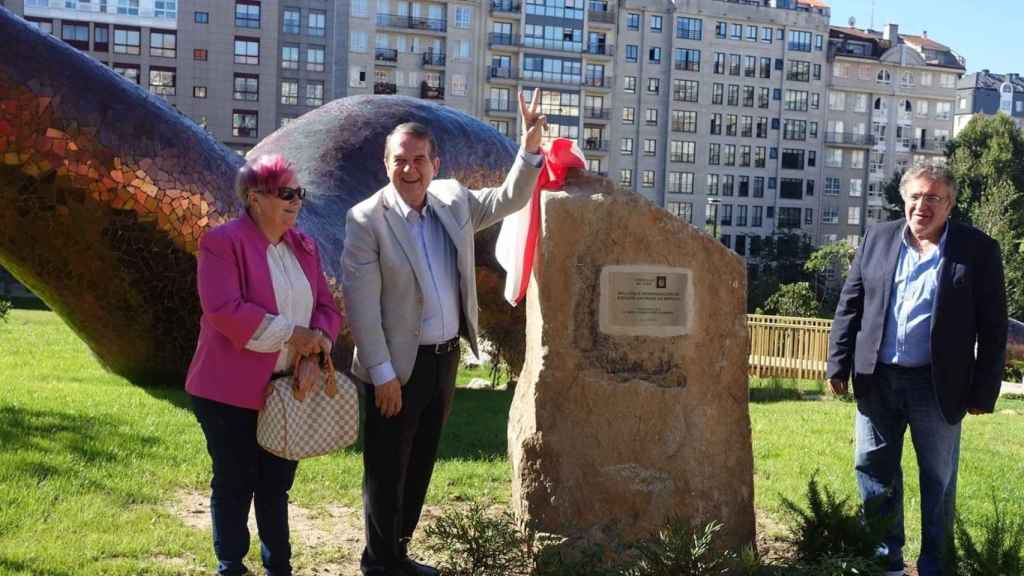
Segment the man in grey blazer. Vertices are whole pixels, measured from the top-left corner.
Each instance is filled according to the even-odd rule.
[[[342,281],[346,312],[356,346],[352,372],[364,382],[368,399],[364,446],[364,510],[366,543],[360,563],[364,575],[438,575],[438,571],[408,558],[407,547],[418,522],[433,468],[442,429],[449,411],[460,357],[459,336],[465,337],[472,350],[477,353],[478,312],[475,278],[474,234],[527,205],[543,162],[539,147],[546,120],[540,113],[539,93],[535,90],[529,108],[520,92],[521,148],[502,186],[473,191],[452,180],[432,180],[441,167],[435,143],[427,127],[412,122],[397,126],[387,138],[385,158],[390,184],[351,209],[347,216]]]
[[[857,405],[855,463],[856,478],[867,516],[891,516],[894,522],[880,552],[887,558],[889,576],[904,575],[903,481],[901,459],[905,431],[909,427],[920,471],[922,542],[917,566],[920,576],[943,575],[943,548],[951,534],[955,500],[961,426],[965,414],[978,415],[993,412],[1001,384],[1007,337],[1007,304],[999,244],[979,230],[948,220],[956,199],[956,186],[945,166],[924,164],[908,169],[900,183],[907,218],[870,227],[848,273],[832,325],[827,376],[831,389],[844,395],[852,378]]]

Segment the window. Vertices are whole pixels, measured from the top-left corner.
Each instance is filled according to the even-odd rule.
[[[636,93],[637,77],[633,76],[623,76],[623,90],[627,93]]]
[[[804,163],[805,151],[801,149],[788,149],[784,148],[782,151],[782,169],[803,170],[804,168]]]
[[[235,5],[235,27],[240,28],[260,29],[260,3],[237,1]]]
[[[814,110],[818,110],[820,107],[820,95],[813,91],[810,95],[809,105],[810,109]]]
[[[45,19],[41,19],[27,18],[30,25],[35,26],[39,30],[47,34],[53,34],[53,24],[52,20]]]
[[[764,198],[765,180],[763,176],[755,176],[753,179],[753,191],[752,196],[755,198]],[[755,221],[754,226],[760,226],[760,220],[758,217]],[[754,210],[757,215],[759,206]]]
[[[620,185],[624,187],[631,188],[633,184],[633,173],[632,169],[620,169]]]
[[[719,165],[721,162],[721,144],[717,143],[709,143],[709,150],[708,165]]]
[[[680,141],[673,140],[670,145],[670,161],[675,162],[692,164],[695,163],[696,142]]]
[[[787,80],[806,82],[810,82],[811,76],[810,77],[811,67],[810,62],[791,60],[789,63],[789,68],[787,72]]]
[[[738,182],[739,182],[738,186],[737,195],[740,197],[748,197],[750,192],[750,176],[739,176]],[[745,218],[744,220],[744,226],[745,224]]]
[[[823,210],[822,221],[823,224],[839,224],[838,208],[834,206],[825,206]],[[828,193],[826,189],[826,194]]]
[[[114,32],[114,54],[141,55],[141,33],[139,29],[135,28],[123,28],[115,27]]]
[[[865,158],[865,154],[863,150],[856,150],[851,152],[850,168],[861,169],[864,167]]]
[[[169,58],[176,58],[176,33],[172,31],[166,31],[152,30],[150,34],[150,55]]]
[[[759,73],[759,77],[763,79],[771,79],[772,60],[769,56],[760,58]]]
[[[114,72],[134,83],[139,84],[140,78],[140,69],[139,65],[133,64],[114,63],[112,69],[113,67]]]
[[[246,74],[234,74],[234,81],[233,99],[243,101],[259,101],[259,79],[258,75]]]
[[[767,27],[763,27],[761,31],[761,42],[771,44],[773,39],[773,34],[771,28]]]
[[[763,220],[762,214],[763,212],[763,206],[752,206],[751,222],[751,226],[756,228],[762,226]],[[754,252],[753,241],[751,251]],[[752,237],[751,240],[757,239],[757,237]]]
[[[731,144],[723,145],[723,157],[722,164],[728,166],[735,166],[736,162],[736,146]]]
[[[753,42],[757,42],[758,38],[758,27],[751,25],[747,26],[746,35],[746,40]]]
[[[466,94],[467,84],[465,75],[459,74],[453,74],[451,78],[451,94],[457,96],[465,96]]]
[[[891,84],[891,74],[888,70],[882,69],[877,73],[876,82],[883,84]]]
[[[234,40],[234,63],[239,64],[259,65],[259,39],[255,39],[236,37]]]
[[[648,125],[657,125],[658,121],[658,109],[654,108],[647,108],[645,114],[645,123]]]
[[[620,148],[620,152],[624,155],[632,155],[634,148],[634,142],[633,138],[627,137],[621,138]]]
[[[850,197],[862,197],[862,180],[858,178],[850,179],[849,194]]]
[[[631,31],[638,31],[640,27],[640,14],[636,13],[627,13],[627,29]]]
[[[622,118],[622,124],[633,124],[635,120],[635,107],[623,107]]]
[[[472,7],[464,6],[457,6],[455,14],[455,27],[462,29],[470,29],[472,24]]]
[[[825,151],[826,154],[825,161],[827,167],[841,168],[843,164],[843,152],[841,149],[833,148],[827,148]]]
[[[819,64],[812,64],[812,76],[814,80],[821,80],[822,72],[822,66]]]
[[[193,98],[199,99],[203,99],[207,98],[207,86],[195,85],[193,88]]]
[[[150,92],[157,95],[164,96],[173,96],[176,92],[176,72],[174,68],[159,68],[151,65],[149,73],[150,83]]]
[[[647,91],[650,94],[658,94],[660,90],[660,78],[648,78]]]
[[[748,205],[737,205],[736,223],[734,224],[738,227],[743,227],[747,226]],[[741,189],[743,185],[742,182],[745,177],[741,177]],[[738,236],[736,241],[739,241],[742,237]],[[738,243],[737,248],[740,247]]]
[[[635,63],[639,61],[638,60],[639,46],[631,44],[627,44],[626,47],[625,58],[627,62]]]
[[[321,72],[325,71],[325,48],[321,46],[307,46],[306,51],[306,69],[310,71]]]
[[[193,51],[193,60],[198,61],[208,61],[208,50],[203,48],[195,48]]]
[[[319,80],[315,81],[306,81],[305,100],[305,104],[308,106],[321,106],[324,102],[324,82]]]
[[[804,212],[804,225],[813,225],[814,221],[813,214],[813,208],[805,208],[803,212]]]
[[[696,133],[697,129],[697,113],[694,111],[678,111],[674,110],[671,112],[672,116],[672,131],[679,132]]]
[[[349,84],[353,87],[366,87],[366,70],[360,66],[351,66],[349,73]],[[297,49],[296,47],[296,64],[297,62]]]
[[[693,204],[690,202],[684,202],[668,201],[666,204],[666,209],[671,213],[688,223],[692,224],[693,210]]]
[[[757,58],[753,56],[744,56],[744,63],[743,74],[745,77],[752,78],[756,77],[757,71]]]
[[[730,29],[730,38],[734,40],[742,40],[742,24],[731,24]]]
[[[361,17],[365,18],[369,15],[368,10],[368,4],[367,0],[351,0],[351,4],[350,15],[354,17]]]
[[[715,114],[711,114],[710,123],[710,129],[709,131],[711,135],[721,135],[722,131],[722,114],[718,113],[713,113]]]
[[[789,42],[788,49],[790,50],[804,52],[811,52],[812,50],[811,44],[812,40],[812,34],[809,32],[791,30],[789,34]]]
[[[699,82],[687,80],[673,80],[673,99],[682,102],[698,102],[699,88]]]
[[[861,211],[860,207],[856,206],[848,207],[847,224],[850,225],[859,225],[861,218]]]
[[[727,114],[726,117],[725,128],[726,126],[726,136],[737,136],[738,116],[734,114]]]
[[[726,68],[726,63],[727,55],[724,53],[715,53],[715,58],[713,70],[714,73],[720,75],[724,75]]]
[[[641,183],[642,187],[649,188],[654,187],[655,183],[655,170],[643,170],[642,173],[642,179]]]
[[[650,31],[659,33],[663,31],[663,20],[662,16],[658,15],[651,15],[650,20]]]
[[[281,90],[281,98],[280,103],[284,105],[298,105],[298,94],[299,84],[297,80],[281,80],[280,86]]]
[[[732,226],[732,221],[733,205],[729,204],[721,204],[721,215],[720,224],[728,226]],[[725,235],[723,235],[723,241],[728,247],[728,242]]]
[[[778,227],[783,229],[788,228],[799,228],[801,221],[801,208],[797,207],[779,207],[778,212]]]
[[[110,31],[108,25],[94,24],[94,37],[93,48],[95,51],[108,52],[110,48],[109,47],[110,37],[109,39]]]
[[[716,196],[720,194],[720,176],[716,174],[707,174],[707,185],[706,194],[709,196]]]
[[[950,74],[939,74],[940,86],[944,88],[956,88],[957,76]]]
[[[821,35],[815,35],[815,50],[818,51],[822,51],[823,49],[823,36]]]
[[[806,140],[807,122],[803,120],[798,120],[786,119],[784,122],[784,131],[783,138],[787,140]]]
[[[809,197],[813,197],[815,190],[815,180],[807,180],[805,184],[806,188],[805,195]]]
[[[748,138],[753,137],[753,117],[749,116],[743,116],[741,120],[740,135],[742,137]]]
[[[729,85],[727,95],[727,104],[730,106],[739,106],[739,85]]]
[[[779,197],[783,199],[793,199],[798,200],[803,198],[803,191],[804,185],[802,179],[788,178],[781,178]]]
[[[809,93],[805,91],[791,90],[786,90],[785,107],[786,110],[797,111],[807,111],[808,107]]]
[[[727,35],[727,24],[721,21],[717,21],[715,29],[715,37],[721,39],[725,39]]]
[[[657,64],[661,62],[661,56],[662,52],[660,47],[652,47],[649,51],[649,62]]]
[[[698,41],[702,40],[702,20],[695,18],[681,17],[677,17],[676,22],[676,38],[690,40],[694,40]]]
[[[177,0],[155,0],[154,5],[154,16],[157,18],[162,18],[176,20],[177,18]]]
[[[837,111],[841,111],[845,110],[846,104],[845,105],[846,98],[846,94],[842,92],[837,92],[833,91],[829,93],[829,110]]]
[[[764,109],[768,108],[770,104],[770,95],[771,93],[770,88],[764,87],[760,87],[758,95],[758,107]]]
[[[692,49],[677,48],[675,51],[675,69],[684,71],[699,72],[701,55],[700,50]]]
[[[736,76],[740,75],[741,56],[737,54],[729,54],[729,75]]]
[[[490,125],[498,132],[504,136],[508,137],[510,131],[509,122],[504,120],[490,120]]]
[[[714,83],[713,85],[712,104],[717,105],[722,105],[724,102],[724,84],[718,83]]]
[[[756,128],[755,136],[762,139],[767,138],[768,130],[768,117],[758,117],[757,121]]]
[[[198,24],[209,24],[209,12],[205,11],[194,11],[194,22]]]
[[[751,164],[751,147],[748,145],[742,145],[739,149],[739,166],[744,167],[749,167]]]
[[[80,50],[89,50],[89,25],[86,23],[63,21],[61,25],[61,39],[68,44]]]
[[[296,35],[301,33],[300,27],[301,19],[301,13],[299,8],[284,8],[282,15],[282,32],[286,34],[291,34]]]
[[[281,61],[281,67],[284,69],[299,69],[299,49],[298,45],[290,44],[286,44],[282,46]]]
[[[350,50],[354,52],[364,53],[367,52],[367,34],[365,31],[353,30],[350,33]]]
[[[232,135],[236,137],[250,137],[255,138],[258,133],[258,114],[256,111],[238,110],[233,110],[232,115]]]
[[[657,152],[657,139],[644,139],[644,156],[656,156]]]
[[[116,13],[120,15],[124,15],[139,16],[139,0],[117,0],[117,4]]]
[[[935,119],[947,120],[951,117],[952,111],[952,102],[935,102]]]

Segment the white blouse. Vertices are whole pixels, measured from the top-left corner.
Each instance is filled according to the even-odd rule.
[[[266,353],[279,352],[274,373],[284,372],[290,369],[290,347],[286,343],[291,337],[296,326],[309,327],[314,304],[312,288],[298,261],[284,241],[269,245],[267,251],[267,260],[279,315],[267,314],[262,322],[245,347],[252,351]]]

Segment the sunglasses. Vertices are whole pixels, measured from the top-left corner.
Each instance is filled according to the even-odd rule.
[[[284,201],[291,201],[294,199],[304,200],[306,196],[306,190],[301,187],[281,187],[276,190],[276,194],[272,193],[271,194]]]

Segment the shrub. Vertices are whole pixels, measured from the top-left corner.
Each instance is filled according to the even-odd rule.
[[[783,506],[795,521],[792,537],[787,540],[795,547],[796,560],[805,564],[816,564],[827,559],[831,560],[859,558],[875,562],[876,553],[893,519],[889,518],[875,519],[869,522],[863,520],[863,507],[852,508],[847,498],[839,499],[826,487],[822,490],[818,485],[816,475],[809,480],[807,494],[808,510],[804,509],[790,500],[783,498]],[[871,506],[877,503],[867,503]]]
[[[497,515],[488,514],[481,505],[473,503],[466,507],[445,509],[441,517],[424,529],[426,548],[438,558],[445,574],[449,576],[504,576],[529,574],[532,566],[530,536],[519,524],[511,513],[507,512]]]
[[[947,566],[949,574],[956,576],[995,576],[1024,574],[1024,518],[1009,519],[994,500],[995,515],[982,523],[982,538],[980,542],[976,541],[958,514],[955,523],[955,546],[948,547]]]
[[[634,547],[637,558],[636,565],[624,573],[628,576],[707,576],[727,574],[736,557],[733,553],[717,551],[713,545],[714,536],[724,527],[719,522],[712,522],[701,528],[694,528],[678,518],[672,520],[654,537],[639,543]]]
[[[11,307],[11,302],[0,297],[0,321],[7,321],[8,317]]]

